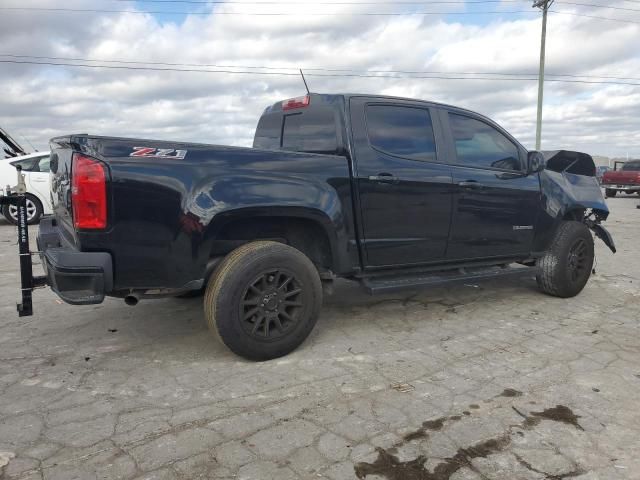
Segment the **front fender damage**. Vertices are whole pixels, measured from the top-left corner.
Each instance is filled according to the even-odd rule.
[[[601,189],[595,177],[595,163],[590,155],[580,152],[561,150],[562,151],[544,152],[546,163],[545,168],[540,174],[541,187],[547,214],[558,222],[567,218],[579,220],[582,215],[582,222],[586,225],[615,253],[616,249],[612,236],[601,224],[609,216],[609,210]],[[580,212],[580,217],[575,213]]]
[[[597,223],[593,220],[587,219],[585,223],[594,233],[597,237],[601,239],[610,249],[613,253],[616,253],[616,247],[613,239],[611,235],[601,224]]]

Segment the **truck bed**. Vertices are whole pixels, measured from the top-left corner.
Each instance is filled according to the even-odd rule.
[[[58,230],[65,241],[81,251],[109,252],[112,256],[114,268],[113,289],[193,288],[192,282],[204,280],[207,263],[219,240],[218,233],[223,224],[233,219],[234,212],[251,208],[258,217],[262,209],[275,205],[284,212],[289,206],[304,217],[316,216],[333,228],[336,235],[354,239],[349,170],[347,158],[338,156],[156,140],[94,136],[83,134],[51,139],[52,157],[52,194]],[[81,152],[102,162],[107,166],[108,225],[104,231],[77,231],[73,226],[70,201],[70,173],[73,152]],[[352,260],[345,253],[342,258],[346,265],[358,258],[354,249]]]

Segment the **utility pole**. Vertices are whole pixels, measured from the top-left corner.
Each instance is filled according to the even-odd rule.
[[[545,60],[547,16],[549,7],[553,4],[554,0],[534,0],[533,8],[541,8],[543,13],[542,30],[541,39],[539,77],[537,113],[536,136],[536,150],[541,150],[541,145],[542,115],[544,88]]]

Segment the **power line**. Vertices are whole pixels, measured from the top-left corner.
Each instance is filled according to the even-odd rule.
[[[568,5],[581,6],[608,9],[627,11],[636,12],[640,12],[640,9],[623,7],[606,5],[587,3],[568,1],[563,0],[561,4]]]
[[[299,76],[299,73],[287,72],[266,72],[218,69],[217,70],[188,68],[182,69],[167,67],[151,67],[120,65],[98,65],[74,63],[25,61],[17,60],[0,60],[0,63],[75,67],[149,71],[159,71],[211,73],[237,74],[279,76]],[[460,80],[505,81],[538,81],[537,77],[512,77],[506,78],[484,77],[467,77],[436,75],[403,76],[399,75],[378,75],[347,73],[307,73],[307,76],[319,77],[372,78],[407,79],[427,79]],[[556,79],[546,80],[551,82],[585,84],[601,84],[635,86],[640,86],[640,82],[604,81],[569,79]]]
[[[7,57],[21,59],[52,60],[68,62],[84,62],[133,65],[140,66],[148,65],[178,67],[203,67],[227,69],[266,70],[284,71],[289,70],[298,72],[300,67],[280,66],[238,65],[195,63],[158,62],[134,60],[90,59],[86,58],[5,54],[0,53],[0,57]],[[305,72],[357,73],[374,74],[432,75],[471,75],[475,76],[482,75],[517,77],[532,77],[538,74],[534,72],[493,72],[489,71],[477,72],[442,71],[408,70],[367,70],[345,69],[326,67],[301,66]],[[640,81],[640,77],[628,77],[601,75],[585,75],[561,73],[555,74],[545,74],[551,77],[583,78],[590,79],[631,80]]]
[[[601,20],[617,22],[621,23],[636,24],[640,24],[640,21],[627,20],[610,18],[611,17],[603,17],[594,15],[582,14],[571,12],[559,11],[553,9],[549,11],[555,14],[575,16],[578,17],[582,17]]]
[[[466,12],[370,12],[338,12],[328,13],[274,12],[221,12],[217,11],[199,12],[169,11],[129,10],[78,9],[64,8],[24,7],[0,7],[0,11],[25,11],[77,13],[118,13],[141,14],[154,14],[192,15],[207,16],[211,15],[248,16],[303,16],[307,17],[312,16],[419,16],[442,15],[480,15],[503,14],[530,14],[536,12],[528,11],[488,11]]]
[[[141,14],[164,15],[190,15],[205,16],[212,15],[235,16],[303,16],[307,17],[336,16],[367,16],[378,17],[383,16],[392,17],[415,16],[456,15],[460,16],[477,15],[533,14],[538,12],[526,10],[494,11],[452,12],[443,11],[439,12],[345,12],[323,13],[275,12],[221,12],[217,11],[201,12],[167,11],[137,10],[114,10],[92,9],[51,8],[35,7],[0,7],[0,11],[14,12],[18,11],[64,13],[74,13]],[[614,22],[633,24],[640,24],[640,21],[627,20],[555,10],[549,10],[555,14],[574,16]]]

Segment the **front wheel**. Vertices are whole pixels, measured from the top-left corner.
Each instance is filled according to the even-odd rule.
[[[32,195],[28,194],[26,196],[26,201],[27,223],[31,225],[38,223],[43,214],[43,209],[42,205],[38,199]],[[18,221],[18,210],[16,205],[4,205],[2,212],[6,219],[12,224],[17,225]]]
[[[617,191],[613,189],[607,189],[609,188],[605,189],[605,196],[608,197],[615,197],[617,192]]]
[[[539,288],[547,294],[563,298],[573,297],[582,291],[590,276],[594,261],[594,245],[591,233],[587,226],[580,222],[574,221],[566,221],[560,225],[549,249],[537,262],[540,271],[536,278]]]
[[[270,241],[258,241],[246,244],[231,252],[218,267],[207,287],[204,301],[205,317],[210,330],[234,353],[251,360],[268,360],[288,354],[300,345],[311,332],[316,322],[322,303],[322,290],[319,274],[312,262],[301,252],[290,246]]]

